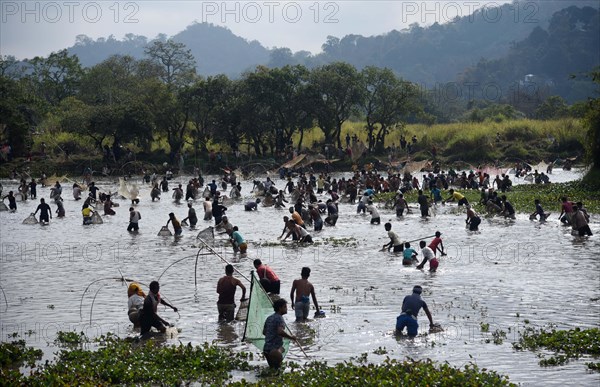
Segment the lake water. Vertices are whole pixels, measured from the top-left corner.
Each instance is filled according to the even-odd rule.
[[[249,242],[249,258],[234,264],[237,269],[249,278],[253,259],[258,257],[273,268],[282,280],[281,295],[288,300],[291,285],[303,266],[310,266],[319,304],[328,316],[305,324],[293,323],[293,311],[285,317],[311,358],[337,362],[368,352],[370,361],[379,362],[387,356],[394,358],[430,359],[460,367],[470,362],[509,376],[511,381],[529,385],[599,385],[599,373],[586,373],[585,358],[560,367],[540,368],[535,352],[513,350],[511,343],[518,341],[518,331],[528,325],[540,327],[555,324],[559,329],[599,327],[600,323],[600,266],[598,258],[600,225],[597,213],[592,216],[593,238],[575,238],[556,218],[559,208],[545,208],[554,214],[548,223],[531,222],[525,214],[518,215],[516,220],[484,219],[477,235],[464,230],[464,215],[455,206],[438,207],[437,216],[424,221],[415,213],[399,220],[391,210],[381,209],[382,223],[391,218],[394,230],[406,241],[441,232],[449,256],[441,258],[437,274],[402,266],[401,258],[378,250],[389,240],[382,225],[369,225],[370,216],[357,215],[354,205],[341,204],[338,225],[313,234],[316,245],[303,247],[277,243],[287,210],[260,207],[258,212],[244,212],[242,203],[253,199],[251,181],[242,181],[244,201],[230,206],[227,215]],[[117,280],[122,274],[146,284],[160,276],[161,293],[179,308],[179,314],[160,306],[158,314],[181,329],[178,340],[195,344],[215,340],[221,345],[258,353],[257,349],[241,341],[244,323],[217,324],[216,282],[224,273],[224,263],[215,256],[200,256],[196,287],[194,283],[194,266],[197,249],[196,233],[214,223],[200,220],[195,231],[185,227],[182,239],[156,236],[172,211],[181,219],[187,216],[186,204],[176,205],[168,194],[160,202],[150,202],[149,185],[141,185],[141,202],[137,207],[142,216],[139,234],[127,233],[129,200],[117,200],[116,216],[104,216],[104,225],[81,226],[81,202],[74,202],[68,182],[62,185],[66,218],[52,220],[50,226],[26,225],[20,223],[36,208],[38,201],[18,202],[18,213],[0,212],[1,237],[0,284],[5,298],[0,294],[1,340],[7,340],[10,333],[17,332],[33,346],[44,349],[48,358],[57,349],[51,344],[58,330],[84,331],[90,338],[111,332],[124,336],[134,334],[126,314],[126,286]],[[445,332],[399,340],[392,334],[403,299],[417,283],[424,287],[423,297]],[[96,180],[102,191],[116,191],[119,183],[114,179]],[[579,174],[555,170],[552,181],[567,181]],[[293,345],[288,360],[303,362],[306,357]],[[493,344],[492,332],[506,332],[502,345]],[[216,247],[227,260],[233,260],[231,247]],[[5,193],[17,187],[17,181],[2,181]],[[423,334],[429,325],[423,311],[419,317]],[[49,197],[49,188],[38,188],[38,197]],[[202,205],[199,199],[194,206],[202,220]],[[489,332],[482,332],[480,323],[489,324]],[[186,180],[175,178],[170,185]],[[284,182],[277,179],[276,183],[283,189]],[[235,375],[252,377],[254,373]]]

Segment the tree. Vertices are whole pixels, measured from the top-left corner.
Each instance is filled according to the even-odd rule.
[[[37,57],[27,61],[31,66],[31,73],[28,77],[32,84],[37,95],[42,98],[52,106],[56,106],[62,100],[67,97],[76,95],[79,90],[80,82],[84,72],[76,55],[69,55],[67,50],[65,49],[60,51],[51,53],[47,58]]]
[[[196,73],[196,63],[190,49],[186,49],[185,44],[176,42],[171,39],[165,41],[155,40],[146,48],[145,52],[150,58],[154,62],[160,65],[162,69],[161,78],[170,88],[178,88],[190,84],[193,80]]]
[[[23,93],[23,89],[19,82],[2,75],[0,75],[0,129],[2,132],[2,137],[11,145],[13,156],[25,156],[31,139],[29,133],[30,129],[36,124],[37,120],[35,112],[31,107],[33,103],[29,96]]]
[[[218,111],[224,109],[228,95],[226,91],[230,84],[229,79],[224,75],[219,75],[214,77],[209,77],[205,79],[199,79],[184,92],[190,95],[185,99],[190,113],[190,121],[194,127],[193,133],[193,144],[195,151],[208,152],[207,146],[210,139],[214,136],[217,131],[217,115]]]
[[[586,152],[588,163],[592,164],[596,174],[596,179],[600,168],[600,97],[598,97],[589,100],[589,107],[588,112],[584,118],[584,122],[588,129],[586,145]],[[600,86],[600,67],[598,67],[593,71],[591,72],[590,76],[593,82]],[[596,185],[600,186],[600,182],[596,181]]]
[[[370,66],[364,69],[361,73],[361,86],[363,94],[362,105],[366,118],[367,123],[366,128],[368,134],[369,144],[369,149],[382,151],[385,143],[385,136],[389,133],[389,129],[410,114],[417,111],[417,107],[416,103],[418,94],[418,90],[416,86],[406,81],[397,78],[391,70],[378,68]],[[376,132],[377,127],[380,129]]]
[[[14,80],[22,78],[25,70],[21,63],[17,61],[15,57],[10,55],[0,55],[0,76],[6,77],[10,79]]]
[[[341,148],[341,126],[357,110],[357,106],[361,101],[361,93],[358,73],[354,67],[346,63],[335,62],[315,69],[309,75],[308,96],[309,102],[312,107],[311,111],[317,121],[318,125],[325,135],[325,143],[330,144],[337,142],[337,146]]]
[[[133,57],[115,55],[88,70],[81,82],[81,91],[78,98],[90,107],[90,114],[97,112],[107,112],[114,127],[99,129],[102,133],[106,132],[103,138],[98,133],[88,132],[84,133],[93,138],[98,147],[102,148],[105,136],[112,136],[114,141],[118,144],[122,141],[133,141],[145,149],[149,150],[152,137],[153,126],[151,122],[153,115],[148,109],[148,102],[153,96],[148,94],[148,85],[154,83],[160,83],[157,65],[144,61],[137,61]],[[95,130],[94,126],[87,126],[90,131]]]
[[[305,93],[308,71],[304,66],[286,66],[282,68],[269,69],[260,65],[255,71],[244,75],[244,92],[247,96],[248,112],[243,118],[251,119],[245,127],[254,129],[253,137],[256,143],[255,148],[260,147],[264,148],[268,142],[268,147],[280,154],[291,142],[292,137],[296,132],[312,126],[312,120],[308,112],[305,99]]]

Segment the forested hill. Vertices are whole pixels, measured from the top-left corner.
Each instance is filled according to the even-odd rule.
[[[293,52],[286,48],[267,49],[256,41],[248,41],[225,28],[205,23],[194,23],[173,37],[175,41],[185,43],[196,59],[198,73],[202,75],[224,74],[235,79],[243,72],[260,64],[276,67],[292,64],[302,64],[310,68],[335,61],[346,62],[360,69],[368,65],[390,68],[399,76],[431,89],[438,83],[469,79],[499,81],[503,87],[527,74],[541,74],[555,81],[566,79],[571,72],[590,71],[593,65],[598,63],[598,0],[523,1],[496,8],[481,10],[446,23],[424,27],[414,24],[402,31],[394,30],[384,35],[372,36],[349,35],[339,38],[330,36],[322,47],[323,51],[314,55],[305,51]],[[77,55],[84,66],[91,66],[115,54],[127,54],[139,59],[144,56],[144,47],[153,40],[131,34],[120,41],[112,37],[94,40],[85,36],[78,36],[76,44],[68,52]],[[579,86],[569,86],[558,81],[559,94],[569,100],[578,99],[587,92]],[[552,15],[575,5],[580,11],[571,10],[568,14],[588,14],[587,18],[576,16],[580,22],[564,24]],[[594,9],[583,9],[587,5],[593,5]],[[167,35],[159,35],[157,39],[166,39]]]
[[[177,42],[184,43],[191,51],[197,63],[197,72],[202,75],[209,75],[224,74],[231,77],[237,78],[241,73],[258,65],[265,65],[269,60],[269,51],[258,42],[254,41],[249,42],[245,39],[235,35],[226,28],[206,23],[192,23],[185,30],[171,37]],[[112,36],[95,40],[83,35],[78,36],[76,44],[68,49],[69,53],[77,55],[83,66],[90,67],[101,62],[114,54],[130,55],[137,59],[144,58],[144,48],[154,39],[128,33],[123,40],[117,40]],[[161,34],[155,39],[166,40],[167,35]]]
[[[301,63],[309,66],[337,61],[347,62],[358,68],[373,65],[380,67],[387,67],[406,79],[431,87],[436,83],[453,81],[468,67],[473,66],[481,59],[497,59],[505,55],[513,43],[525,39],[536,27],[547,28],[554,13],[572,5],[598,5],[598,1],[522,1],[511,4],[505,4],[497,8],[485,8],[443,24],[434,24],[429,27],[424,28],[415,23],[408,29],[400,31],[394,30],[384,35],[366,37],[359,35],[348,35],[341,38],[330,36],[322,46],[323,52],[308,59],[298,58],[284,49],[272,54],[271,66]]]
[[[503,94],[507,96],[509,87],[514,90],[527,87],[532,84],[542,93],[547,89],[546,94],[559,95],[571,102],[592,96],[595,88],[592,82],[583,76],[596,66],[600,66],[600,11],[590,7],[579,8],[573,6],[554,13],[547,29],[536,27],[527,38],[513,45],[505,56],[496,60],[482,60],[475,66],[467,70],[460,78],[461,82],[473,84],[485,84],[493,83],[501,86],[504,90]]]

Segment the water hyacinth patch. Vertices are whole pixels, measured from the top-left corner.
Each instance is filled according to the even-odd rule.
[[[205,385],[224,385],[231,381],[231,371],[257,371],[247,363],[251,356],[247,353],[235,353],[228,349],[206,343],[200,346],[184,345],[166,346],[153,341],[142,341],[118,338],[112,335],[95,339],[95,344],[101,343],[95,350],[71,347],[60,351],[55,360],[34,368],[29,375],[22,375],[18,370],[10,367],[14,362],[2,362],[1,375],[4,385],[28,385],[35,386],[58,385],[105,385],[110,384],[135,385],[178,385],[196,382]],[[358,386],[382,384],[416,386],[428,385],[447,386],[512,386],[507,377],[471,364],[461,369],[445,363],[441,364],[428,360],[423,361],[386,359],[380,365],[367,362],[367,354],[346,362],[330,366],[325,362],[315,361],[304,364],[288,363],[288,370],[273,377],[262,378],[257,381],[241,380],[230,384],[234,386],[282,386]],[[41,356],[41,351],[27,349],[24,342],[18,342],[17,346],[24,353],[35,354],[34,360]],[[2,344],[0,358],[5,359],[10,352],[6,344]],[[32,362],[30,367],[36,367]]]
[[[518,343],[513,343],[513,347],[518,350],[528,349],[534,351],[543,348],[556,352],[554,356],[547,358],[542,358],[539,363],[542,366],[552,366],[565,364],[571,359],[578,359],[584,355],[590,355],[594,357],[600,356],[600,328],[583,329],[577,328],[569,330],[543,329],[539,329],[528,327],[521,333]],[[598,363],[586,363],[589,369],[598,371]]]
[[[461,369],[445,364],[434,363],[430,360],[421,361],[405,360],[398,360],[388,358],[381,364],[374,364],[359,360],[341,363],[331,366],[324,362],[311,362],[302,366],[293,364],[290,372],[283,373],[274,378],[264,379],[256,383],[251,383],[244,380],[233,384],[235,386],[282,386],[306,386],[310,387],[333,386],[370,386],[381,385],[424,386],[428,385],[445,386],[514,386],[506,377],[485,369],[479,369],[476,365],[470,364]]]
[[[211,384],[224,384],[230,377],[230,370],[251,370],[247,362],[248,354],[237,353],[206,343],[201,346],[183,345],[165,346],[151,340],[145,341],[124,340],[110,335],[96,340],[103,343],[95,350],[71,347],[60,351],[54,361],[33,369],[30,375],[24,376],[17,372],[9,373],[2,367],[3,378],[8,385],[26,384],[36,386],[63,385],[149,384],[179,385],[194,381]]]

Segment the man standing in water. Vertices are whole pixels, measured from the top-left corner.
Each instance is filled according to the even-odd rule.
[[[469,229],[469,231],[478,231],[478,227],[481,222],[481,218],[478,215],[472,208],[470,204],[468,204],[467,206],[466,204],[467,211],[466,216],[467,216],[466,220],[466,224]]]
[[[141,317],[140,316],[141,334],[143,335],[149,332],[152,327],[155,327],[159,332],[164,333],[166,330],[166,326],[170,326],[170,324],[160,317],[157,313],[157,308],[159,303],[167,306],[171,308],[177,313],[177,309],[162,299],[159,292],[160,288],[158,281],[152,281],[149,286],[150,291],[144,301]]]
[[[388,252],[392,247],[394,253],[399,253],[403,252],[403,245],[398,236],[394,231],[391,231],[392,227],[391,223],[387,222],[384,226],[388,234],[389,239],[390,237],[390,242],[386,244],[383,246],[383,250],[387,250]]]
[[[422,269],[427,261],[431,262],[430,263],[430,270],[431,272],[435,272],[439,266],[439,262],[435,256],[434,253],[431,248],[426,246],[426,242],[421,240],[419,245],[423,256],[423,261],[417,267],[417,269]]]
[[[286,327],[285,322],[282,316],[287,314],[287,303],[285,299],[278,299],[273,304],[273,308],[275,312],[266,319],[263,329],[263,334],[265,337],[265,343],[263,349],[263,353],[267,361],[270,368],[277,369],[280,367],[283,360],[283,354],[285,350],[283,346],[283,338],[286,338],[295,341],[296,337],[288,334],[285,330]]]
[[[182,222],[189,220],[189,223],[190,227],[195,227],[198,221],[198,219],[194,208],[192,202],[188,202],[188,217],[184,218]]]
[[[14,195],[13,196],[13,191],[9,191],[8,195],[3,198],[8,198],[9,202],[9,207],[10,211],[15,212],[17,209],[16,199]]]
[[[137,211],[132,207],[129,208],[129,213],[130,217],[129,224],[126,230],[130,232],[133,231],[137,232],[139,229],[138,221],[141,220],[141,216],[139,212]]]
[[[455,201],[458,203],[458,206],[469,204],[469,203],[466,197],[460,193],[459,192],[455,192],[453,188],[448,191],[450,195],[450,196],[442,202],[444,204],[448,202]]]
[[[301,271],[301,279],[297,279],[293,281],[290,297],[292,301],[292,307],[295,311],[296,321],[301,322],[306,321],[308,318],[310,307],[310,300],[309,296],[311,296],[316,308],[315,316],[320,313],[313,285],[308,280],[311,271],[309,267],[303,267]]]
[[[169,219],[166,225],[168,228],[169,223],[172,223],[174,230],[175,237],[176,236],[180,236],[182,233],[182,227],[180,222],[176,217],[174,213],[169,213]]]
[[[230,238],[233,248],[234,252],[234,256],[239,250],[240,254],[240,258],[246,258],[247,254],[247,243],[246,243],[237,226],[234,226],[232,230],[233,230]]]
[[[401,334],[404,328],[407,328],[408,337],[415,337],[418,333],[418,324],[417,317],[421,308],[424,310],[430,323],[430,327],[434,327],[432,316],[425,301],[421,299],[422,287],[416,284],[413,289],[413,293],[405,297],[403,301],[401,314],[397,317],[396,328],[396,333]]]
[[[429,202],[427,196],[422,192],[424,191],[420,190],[418,192],[418,202],[420,207],[421,217],[425,218],[429,216]]]
[[[235,297],[236,287],[239,286],[242,290],[242,295],[240,302],[245,301],[246,288],[239,279],[233,277],[234,267],[230,264],[228,264],[225,269],[225,276],[219,279],[216,290],[219,295],[217,303],[219,317],[218,315],[219,321],[224,321],[228,322],[233,321],[235,309]]]
[[[34,214],[35,215],[39,210],[40,212],[40,223],[49,223],[49,218],[52,218],[52,212],[50,207],[47,203],[46,205],[44,198],[40,198],[40,203],[37,208]]]

